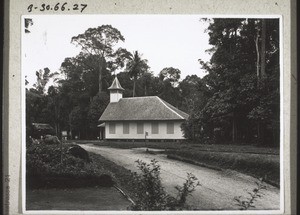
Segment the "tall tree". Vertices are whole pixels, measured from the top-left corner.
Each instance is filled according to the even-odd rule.
[[[153,81],[153,73],[151,72],[146,72],[143,74],[142,75],[140,79],[141,81],[141,85],[143,86],[144,92],[144,96],[147,96],[152,94],[151,90],[151,86]]]
[[[35,84],[33,85],[41,94],[45,93],[46,89],[46,86],[52,78],[52,80],[54,82],[58,80],[55,76],[59,75],[58,74],[58,72],[51,73],[51,72],[47,66],[46,68],[36,71],[36,76],[37,80]]]
[[[133,97],[135,97],[136,93],[136,82],[138,78],[139,77],[143,74],[147,72],[149,70],[149,66],[147,65],[147,61],[146,59],[142,59],[141,54],[138,53],[138,51],[135,51],[134,53],[130,55],[130,59],[128,63],[127,62],[126,70],[129,74],[130,77],[133,78]]]
[[[103,77],[105,70],[112,72],[119,68],[123,67],[127,58],[128,58],[130,53],[126,49],[120,48],[115,49],[116,44],[121,41],[125,41],[125,39],[119,30],[115,28],[110,25],[103,25],[96,28],[89,28],[82,34],[72,37],[71,42],[76,45],[81,47],[81,55],[85,57],[90,56],[95,56],[96,58],[97,66],[91,65],[90,66],[98,70],[98,92],[101,93],[102,89],[102,83]]]
[[[178,87],[181,71],[178,69],[171,67],[167,67],[163,69],[162,69],[160,73],[159,72],[158,82],[159,80],[158,86],[160,86],[159,92],[158,96],[165,100],[176,107],[179,108],[181,102],[180,101],[180,91]]]
[[[204,131],[211,139],[216,137],[216,133],[222,134],[222,140],[251,142],[260,139],[263,143],[274,142],[278,142],[274,134],[278,133],[277,127],[279,120],[278,108],[279,94],[279,44],[278,40],[279,34],[279,24],[278,19],[269,19],[265,20],[257,19],[212,19],[207,30],[210,38],[209,42],[213,47],[211,60],[207,62],[200,61],[203,67],[209,73],[203,79],[208,90],[207,92],[208,98],[206,105],[195,112],[194,116],[197,122],[202,122]],[[257,79],[263,84],[257,86]],[[260,124],[259,129],[255,129],[257,124]],[[274,137],[270,139],[270,135]]]
[[[179,69],[171,67],[167,67],[163,69],[162,69],[159,74],[159,78],[163,81],[167,80],[171,83],[173,87],[176,87],[178,84],[178,82],[180,78],[181,71]]]

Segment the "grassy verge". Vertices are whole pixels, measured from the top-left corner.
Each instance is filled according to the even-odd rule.
[[[212,145],[198,143],[194,142],[181,141],[175,142],[171,141],[167,142],[155,142],[149,141],[145,142],[119,141],[81,141],[77,143],[91,143],[95,145],[102,146],[108,146],[116,148],[122,148],[126,149],[144,147],[160,149],[187,149],[200,151],[219,152],[243,153],[256,154],[268,154],[279,155],[279,149],[277,148],[264,147],[252,145],[248,145],[244,144],[243,145],[233,144],[210,144]]]
[[[182,150],[167,150],[166,152],[169,158],[177,159],[180,160],[198,165],[216,169],[222,168],[223,169],[229,169],[233,170],[253,176],[257,178],[260,178],[269,183],[279,188],[280,174],[280,167],[279,156],[276,155],[258,154],[232,153],[228,152],[214,152],[191,150]]]

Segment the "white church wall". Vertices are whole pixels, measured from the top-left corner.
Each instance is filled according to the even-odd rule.
[[[144,130],[143,134],[138,134],[137,131],[137,122],[129,122],[129,134],[124,134],[123,131],[123,122],[113,122],[115,125],[115,134],[110,134],[109,131],[109,123],[112,123],[110,122],[106,122],[105,131],[106,139],[145,139],[145,131],[146,132],[148,132],[148,136],[146,138],[149,139],[185,139],[183,136],[183,132],[181,131],[181,127],[182,121],[173,121],[174,123],[174,134],[167,134],[167,121],[163,121],[158,123],[159,130],[158,134],[152,134],[151,123],[152,122],[145,121],[143,122]]]

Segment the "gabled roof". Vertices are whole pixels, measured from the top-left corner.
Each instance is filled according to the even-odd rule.
[[[109,103],[99,120],[100,121],[130,121],[135,120],[133,121],[140,120],[184,120],[188,118],[188,114],[183,112],[156,96],[150,96],[148,97],[143,97],[123,98],[118,101],[120,102]]]
[[[110,90],[124,90],[124,88],[122,88],[122,87],[117,77],[118,76],[116,76],[113,82],[112,81],[112,85],[107,89]]]

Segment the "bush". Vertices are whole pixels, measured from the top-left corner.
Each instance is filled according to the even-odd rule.
[[[141,171],[141,174],[134,173],[134,182],[136,185],[136,198],[137,200],[136,205],[133,206],[132,209],[137,210],[165,210],[167,206],[167,198],[168,196],[165,191],[161,183],[160,174],[160,167],[155,160],[152,160],[150,164],[146,164],[146,163],[139,160],[137,161],[138,167]]]
[[[263,194],[262,191],[266,189],[266,186],[263,185],[262,182],[256,182],[257,186],[257,187],[252,190],[252,192],[248,192],[249,196],[248,198],[240,196],[236,196],[234,199],[237,203],[237,204],[240,208],[240,210],[246,210],[255,208],[255,201],[259,198],[261,198]]]
[[[177,186],[175,187],[178,192],[178,197],[177,195],[178,202],[178,206],[182,206],[181,207],[185,206],[186,200],[189,195],[194,191],[196,187],[200,185],[199,181],[197,181],[197,179],[193,174],[189,173],[187,173],[187,177],[186,182],[182,185],[184,186]]]
[[[148,164],[140,160],[136,161],[138,168],[141,172],[140,174],[134,173],[135,194],[136,194],[135,198],[136,200],[135,204],[131,206],[131,210],[178,210],[189,209],[189,207],[186,203],[187,196],[191,194],[199,184],[199,182],[196,183],[197,179],[193,174],[189,173],[185,183],[181,186],[177,186],[175,187],[178,192],[177,198],[175,198],[166,193],[165,189],[162,185],[160,175],[160,166],[157,161],[154,159]]]
[[[104,169],[104,167],[96,163],[86,163],[84,159],[77,158],[68,153],[69,145],[62,144],[62,152],[60,146],[54,145],[34,144],[30,144],[27,146],[26,157],[26,164],[27,186],[30,187],[69,187],[92,186],[98,185],[101,186],[112,186],[114,182],[114,178],[112,173]],[[111,180],[108,179],[110,176]]]

